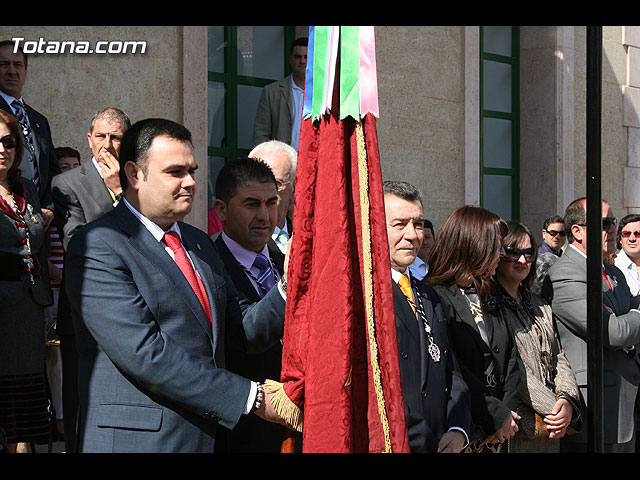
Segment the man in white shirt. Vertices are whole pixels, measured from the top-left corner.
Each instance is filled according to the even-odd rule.
[[[290,145],[297,151],[300,129],[305,82],[308,42],[307,37],[302,37],[295,40],[291,47],[290,62],[292,73],[281,80],[272,83],[264,87],[259,100],[254,126],[253,141],[255,145],[273,139],[282,141]]]
[[[639,276],[640,268],[640,215],[636,214],[631,214],[624,217],[620,222],[618,229],[617,246],[620,250],[615,259],[615,264],[624,274],[631,293],[634,296],[640,294],[640,280]]]

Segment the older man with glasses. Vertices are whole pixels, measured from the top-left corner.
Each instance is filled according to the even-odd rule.
[[[640,294],[640,214],[630,214],[622,218],[618,227],[617,240],[617,248],[620,250],[615,260],[615,264],[624,274],[631,293],[634,296]]]

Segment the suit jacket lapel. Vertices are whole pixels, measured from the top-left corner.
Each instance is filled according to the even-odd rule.
[[[609,284],[603,280],[603,300],[608,300],[613,308],[614,312],[619,312],[625,310],[621,306],[619,302],[616,294],[617,280],[613,274],[610,268],[605,263],[604,267],[605,273]],[[610,284],[611,288],[608,288]]]
[[[156,240],[146,228],[129,210],[125,204],[121,201],[113,212],[122,231],[129,235],[129,244],[142,255],[161,273],[166,277],[167,282],[173,285],[178,293],[193,312],[207,333],[211,338],[212,334],[205,314],[193,290],[175,262],[165,250],[162,244]]]
[[[87,195],[97,206],[99,211],[109,211],[109,209],[113,208],[113,202],[105,183],[92,161],[92,160],[84,163],[79,167],[82,175],[79,177],[81,181],[80,188],[84,189]]]
[[[413,311],[406,297],[396,282],[392,281],[393,287],[396,316],[399,318],[401,324],[409,333],[410,338],[419,346],[420,358],[420,377],[421,385],[424,385],[427,377],[428,365],[427,339],[422,320]],[[422,294],[414,288],[412,288],[415,300],[417,295]],[[425,315],[429,318],[429,311],[425,304]]]
[[[428,344],[429,344],[422,318],[417,318],[419,327],[421,351],[422,352],[421,361],[421,379],[422,385],[425,385],[428,375],[429,366],[431,361],[431,357],[428,351]],[[419,282],[415,282],[413,285],[414,296],[419,296],[423,311],[433,332],[434,327],[433,323],[435,318],[435,312],[431,301]]]
[[[227,268],[227,272],[236,288],[252,302],[256,302],[260,300],[260,296],[244,271],[243,267],[236,259],[226,245],[220,235],[215,241],[215,245],[225,265],[233,265],[234,268]]]
[[[480,334],[479,328],[470,310],[469,304],[466,298],[462,293],[457,285],[451,285],[447,286],[444,286],[444,291],[440,294],[444,294],[449,298],[449,302],[454,309],[458,318],[464,323],[470,326],[478,334],[473,337],[479,344],[482,349],[488,348]],[[493,335],[493,329],[487,331],[488,338],[491,342]],[[486,325],[491,322],[486,322],[485,325]]]
[[[40,133],[41,127],[37,121],[37,117],[34,111],[30,106],[25,103],[24,105],[26,114],[28,118],[32,138],[35,152],[35,158],[41,158],[41,146],[40,141],[42,137]],[[38,166],[39,170],[41,168],[39,164]]]

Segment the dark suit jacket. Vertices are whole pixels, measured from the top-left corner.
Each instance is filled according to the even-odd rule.
[[[603,352],[604,398],[604,442],[608,444],[625,443],[631,440],[635,429],[634,407],[638,391],[639,375],[638,354],[627,354],[625,348],[636,346],[640,343],[640,312],[629,309],[638,308],[638,297],[632,297],[623,274],[615,265],[605,264],[605,271],[611,287],[603,280],[603,303],[604,347]],[[544,286],[544,292],[548,298],[552,295],[551,304],[561,344],[573,369],[585,403],[588,399],[587,391],[588,377],[587,348],[587,259],[569,245],[565,252],[549,270]],[[566,437],[561,441],[584,443],[588,441],[588,426],[586,421],[582,430],[578,435]]]
[[[51,179],[60,172],[51,133],[49,123],[46,117],[25,103],[25,108],[29,121],[31,127],[40,181],[39,197],[42,208],[53,210],[53,202],[51,194]],[[23,136],[24,152],[20,167],[24,176],[31,179],[33,174],[31,163],[32,151],[27,147],[26,137]],[[3,97],[0,97],[0,108],[14,116],[13,109],[7,104]]]
[[[253,306],[240,301],[211,240],[205,233],[179,221],[184,245],[206,288],[212,312],[211,328],[197,298],[181,271],[163,247],[121,201],[115,209],[75,233],[69,245],[65,265],[79,357],[79,386],[81,415],[80,452],[213,452],[217,423],[231,430],[237,423],[246,405],[250,388],[249,380],[224,369],[224,339],[227,331],[240,348],[260,352],[282,339],[285,303],[279,292],[275,289]]]
[[[458,427],[464,430],[469,438],[471,419],[468,388],[459,369],[458,363],[449,344],[447,326],[439,299],[433,288],[423,283],[412,280],[414,296],[420,296],[435,342],[441,350],[441,360],[435,363],[427,351],[427,335],[421,322],[416,316],[398,285],[393,281],[396,321],[405,411],[411,452],[436,452],[439,440],[451,427]]]
[[[261,452],[280,453],[283,438],[283,428],[278,425],[266,422],[254,416],[243,416],[232,431],[223,430],[224,440],[219,441],[216,446],[216,451],[233,453],[244,452]],[[267,351],[257,354],[247,354],[233,346],[233,339],[228,338],[226,344],[225,360],[227,369],[233,372],[255,381],[262,381],[268,378],[279,380],[281,371],[282,345],[280,341]],[[243,268],[226,245],[220,234],[214,243],[229,275],[240,296],[250,303],[258,302],[261,298]],[[274,244],[268,247],[270,256],[281,276],[284,268],[284,256]]]
[[[483,341],[467,303],[458,286],[433,285],[441,300],[445,318],[448,323],[450,340],[470,391],[472,423],[481,427],[487,437],[505,424],[511,417],[511,411],[516,412],[523,376],[518,367],[519,362],[517,348],[500,311],[500,300],[494,296],[488,298],[483,308],[483,317],[488,331],[489,347]],[[485,353],[490,353],[494,363],[497,385],[493,387],[486,387],[485,362]]]

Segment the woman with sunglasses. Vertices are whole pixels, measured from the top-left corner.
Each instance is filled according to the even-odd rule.
[[[522,378],[518,365],[515,344],[500,311],[497,287],[492,281],[502,253],[502,238],[506,231],[506,224],[499,216],[481,207],[463,206],[452,212],[440,228],[428,260],[429,272],[425,281],[433,285],[440,297],[452,347],[470,391],[472,422],[471,438],[465,452],[498,452],[506,450],[506,443],[517,431],[519,418],[516,412]]]
[[[559,344],[553,324],[551,308],[539,296],[531,292],[530,288],[535,278],[535,264],[538,250],[533,235],[525,225],[515,222],[507,222],[508,230],[504,238],[505,255],[500,259],[495,278],[501,289],[501,307],[504,313],[504,317],[513,333],[526,376],[521,389],[518,413],[521,418],[519,425],[520,429],[511,442],[511,451],[516,453],[559,452],[560,446],[559,439],[565,435],[570,427],[579,429],[579,391],[573,371]]]
[[[44,307],[51,304],[47,264],[40,251],[45,239],[42,216],[35,186],[32,182],[20,176],[19,162],[22,157],[23,147],[19,124],[16,118],[0,110],[0,427],[7,443],[9,452],[15,452],[17,443],[47,443],[50,438],[50,420],[44,370],[45,364]]]

